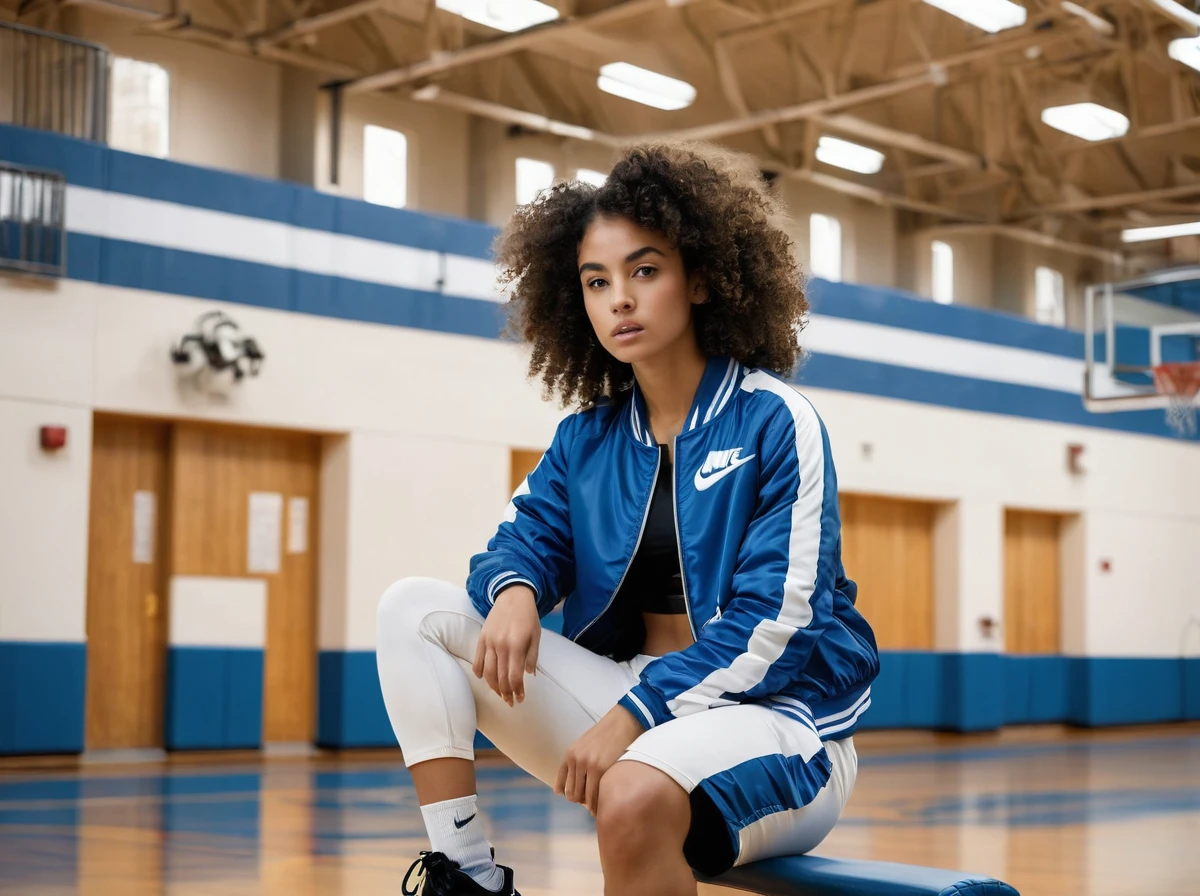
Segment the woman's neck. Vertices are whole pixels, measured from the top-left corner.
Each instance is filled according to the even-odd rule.
[[[681,344],[677,350],[665,352],[645,361],[634,363],[634,374],[647,406],[652,431],[659,443],[668,443],[679,433],[691,407],[706,367],[707,359],[694,342],[689,340]]]

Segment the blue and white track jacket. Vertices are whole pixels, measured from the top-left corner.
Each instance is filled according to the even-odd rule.
[[[764,703],[815,728],[823,740],[849,737],[870,702],[870,685],[878,673],[878,653],[872,630],[855,608],[856,585],[846,577],[841,560],[838,494],[827,434],[811,403],[773,373],[748,369],[728,357],[710,359],[682,433],[675,440],[675,515],[688,617],[696,643],[650,662],[621,703],[649,728],[695,712],[743,702]],[[564,636],[594,650],[611,640],[614,599],[639,545],[660,463],[643,396],[636,386],[620,399],[565,417],[538,466],[518,489],[486,551],[472,557],[467,588],[474,605],[485,617],[499,592],[516,582],[533,589],[543,618],[563,599]]]

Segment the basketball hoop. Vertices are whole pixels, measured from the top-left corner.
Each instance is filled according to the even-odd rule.
[[[1158,392],[1168,398],[1169,403],[1166,413],[1167,423],[1177,434],[1184,437],[1197,435],[1197,414],[1196,397],[1200,389],[1200,361],[1195,362],[1179,362],[1158,364],[1152,368],[1155,385]]]

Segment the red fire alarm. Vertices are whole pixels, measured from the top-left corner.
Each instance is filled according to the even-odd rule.
[[[67,428],[60,426],[42,426],[40,429],[40,445],[45,450],[59,450],[66,446],[67,438]]]
[[[1112,566],[1111,560],[1107,558],[1103,558],[1100,562],[1100,568],[1101,572],[1107,574],[1111,572]]]

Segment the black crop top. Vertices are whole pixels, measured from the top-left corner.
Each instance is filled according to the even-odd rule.
[[[673,472],[668,447],[659,444],[660,464],[641,541],[622,584],[617,600],[631,602],[641,613],[682,614],[687,612],[682,583],[674,513]]]

